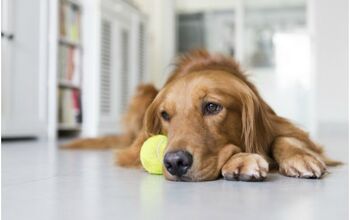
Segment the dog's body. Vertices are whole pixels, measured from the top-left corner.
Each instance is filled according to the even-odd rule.
[[[158,91],[151,85],[140,86],[137,93],[132,99],[125,117],[125,134],[121,136],[78,140],[66,145],[71,148],[108,147],[120,145],[132,145],[118,152],[117,157],[117,162],[120,166],[131,167],[141,167],[139,153],[144,141],[153,135],[161,133],[167,135],[169,139],[164,160],[164,176],[170,180],[198,181],[218,179],[221,175],[228,180],[258,181],[265,178],[270,167],[274,165],[279,168],[279,172],[287,176],[307,178],[320,178],[326,171],[326,165],[334,165],[339,163],[326,158],[321,147],[309,139],[308,134],[295,126],[287,120],[278,116],[260,96],[254,85],[249,82],[236,63],[230,58],[217,55],[211,55],[204,51],[196,51],[181,57],[177,62],[177,67],[162,89]]]

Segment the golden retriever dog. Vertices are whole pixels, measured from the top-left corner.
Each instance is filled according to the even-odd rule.
[[[123,145],[131,145],[117,152],[116,159],[117,164],[124,167],[141,167],[139,155],[141,146],[146,139],[154,135],[163,134],[168,137],[168,142],[165,152],[163,164],[163,172],[166,179],[176,181],[199,181],[214,180],[222,177],[227,180],[254,181],[265,180],[270,168],[277,167],[280,173],[286,176],[304,178],[321,178],[326,172],[326,166],[340,164],[329,159],[325,156],[321,147],[310,139],[308,134],[286,119],[278,116],[266,102],[262,99],[254,85],[249,81],[236,62],[231,58],[220,55],[210,54],[205,51],[194,51],[178,58],[175,69],[164,86],[158,91],[151,85],[143,85],[139,87],[129,106],[125,116],[125,134],[120,136],[77,140],[67,145],[68,148],[96,148],[119,147]]]

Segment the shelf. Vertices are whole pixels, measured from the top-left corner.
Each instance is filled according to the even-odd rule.
[[[72,47],[75,47],[81,49],[81,44],[79,42],[75,42],[70,40],[63,37],[60,37],[59,39],[59,43],[65,45]]]
[[[55,129],[60,137],[73,135],[76,136],[80,135],[82,128],[82,105],[81,101],[82,83],[82,67],[83,45],[81,38],[83,4],[85,0],[59,0],[58,30],[56,45],[58,46],[57,50],[57,81],[56,85],[57,91],[57,100],[56,118],[57,120]]]
[[[75,84],[71,82],[62,80],[59,80],[59,86],[61,87],[75,89],[81,89],[80,85]]]
[[[81,130],[81,124],[69,124],[59,123],[58,126],[58,130],[64,131],[77,130]]]

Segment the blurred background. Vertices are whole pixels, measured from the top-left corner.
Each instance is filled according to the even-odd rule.
[[[341,137],[348,138],[348,0],[342,0],[201,0],[54,0],[2,0],[2,91],[2,139],[34,138],[54,140],[61,137],[91,137],[122,132],[120,118],[137,85],[141,83],[154,83],[159,89],[171,71],[174,57],[191,49],[202,48],[231,56],[240,62],[243,68],[257,86],[262,95],[277,113],[288,118],[309,131],[315,138],[324,134],[345,134]]]

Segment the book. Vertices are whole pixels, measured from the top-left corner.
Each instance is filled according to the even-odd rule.
[[[59,123],[67,125],[71,125],[73,126],[82,123],[82,115],[81,100],[80,91],[73,89],[62,88],[60,89],[59,90],[59,109],[58,113]]]
[[[80,84],[80,77],[81,71],[80,73],[81,66],[80,59],[81,53],[79,49],[65,45],[59,45],[58,52],[58,77],[59,81],[64,82],[70,83],[77,86],[77,88]]]
[[[81,11],[79,7],[77,5],[69,3],[70,2],[61,1],[60,10],[59,15],[60,13],[60,34],[61,38],[71,42],[79,43],[80,39],[80,34],[81,28],[80,30],[81,20]]]

